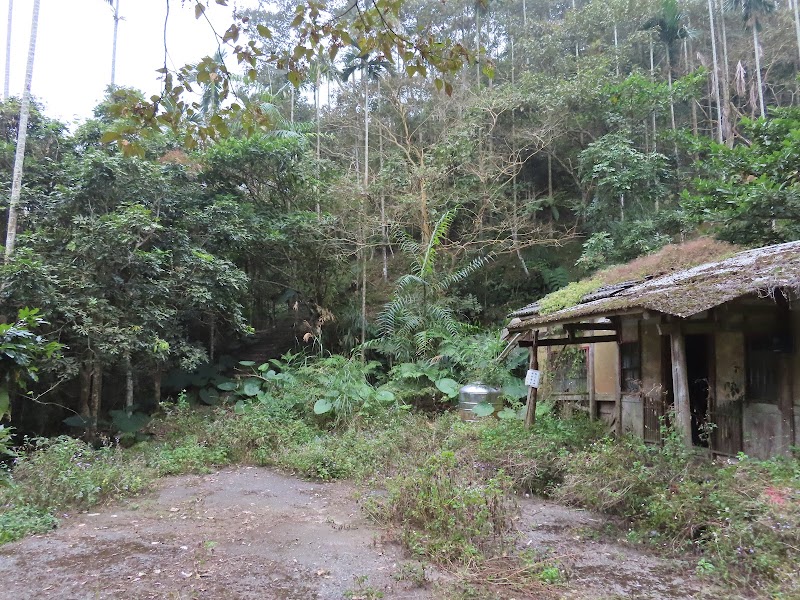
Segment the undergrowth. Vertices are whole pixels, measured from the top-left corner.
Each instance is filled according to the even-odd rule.
[[[800,587],[794,567],[800,543],[800,462],[796,457],[761,461],[744,458],[721,466],[685,450],[674,435],[668,435],[663,447],[649,446],[634,438],[615,440],[605,437],[599,425],[584,419],[559,420],[544,407],[533,430],[526,430],[519,421],[490,419],[466,424],[450,412],[433,417],[407,411],[355,416],[344,426],[296,412],[294,403],[259,403],[247,411],[223,406],[203,410],[172,404],[150,426],[151,440],[128,449],[107,445],[97,448],[67,437],[35,442],[19,459],[0,487],[0,543],[54,527],[58,513],[86,509],[95,504],[139,492],[158,475],[203,472],[236,462],[278,467],[314,480],[351,479],[387,493],[370,495],[363,505],[370,514],[389,527],[412,553],[435,562],[486,569],[487,578],[505,577],[495,561],[509,547],[511,524],[516,514],[514,491],[535,494],[618,517],[630,525],[628,540],[656,545],[663,550],[696,557],[697,573],[776,597],[797,597]],[[511,560],[521,578],[518,585],[551,585],[555,572],[546,565],[525,566]]]

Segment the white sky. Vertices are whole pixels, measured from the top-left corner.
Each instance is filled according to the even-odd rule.
[[[41,5],[31,93],[45,105],[45,114],[69,123],[88,119],[110,82],[113,28],[113,11],[105,0],[41,0]],[[163,31],[167,0],[120,0],[120,15],[124,18],[119,25],[116,72],[116,84],[141,89],[148,97],[160,90],[159,74],[154,72],[164,64]],[[188,62],[196,62],[204,56],[213,54],[218,46],[206,19],[195,20],[192,1],[188,0],[182,9],[180,0],[170,0],[170,14],[167,35],[170,68],[178,68]],[[33,4],[31,0],[15,0],[14,5],[10,95],[22,95]],[[207,13],[221,35],[230,24],[233,4],[248,6],[256,4],[255,0],[231,0],[229,8],[213,5]],[[0,72],[4,72],[8,5],[8,0],[0,0]]]

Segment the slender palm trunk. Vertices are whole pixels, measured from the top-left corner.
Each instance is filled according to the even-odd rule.
[[[13,172],[11,194],[9,200],[9,206],[7,226],[5,254],[5,261],[8,262],[14,250],[15,245],[18,215],[18,206],[21,194],[22,177],[30,107],[31,87],[37,34],[38,30],[38,20],[41,0],[34,0],[33,7],[32,21],[24,90],[21,103],[17,142]]]
[[[618,79],[620,76],[620,64],[619,60],[618,37],[618,26],[615,20],[613,29],[614,41],[615,62],[616,70],[616,75]]]
[[[791,0],[791,3],[793,11],[795,30],[799,56],[800,54],[800,10],[798,7],[798,0]]]
[[[683,39],[684,57],[684,63],[685,73],[690,73],[693,67],[690,61],[690,55],[688,37]],[[694,136],[698,135],[697,103],[697,102],[694,98],[691,102],[691,115],[692,131]]]
[[[760,112],[762,118],[766,116],[765,105],[763,91],[763,86],[761,73],[760,54],[760,48],[758,34],[758,28],[756,23],[754,23],[752,28],[753,32],[753,39],[757,81]]]
[[[11,54],[12,25],[13,17],[13,0],[8,0],[8,7],[7,30],[5,66],[4,91],[4,99],[8,100],[10,93],[10,76]]]
[[[115,86],[116,61],[117,53],[118,27],[120,18],[119,15],[119,0],[115,0],[114,11],[114,27],[113,32],[112,55],[111,78],[111,87]]]
[[[657,149],[657,133],[656,116],[655,107],[654,107],[651,114],[651,120],[653,136],[652,141],[652,149],[654,153]],[[653,42],[651,37],[649,45],[650,67],[650,75],[651,81],[655,81],[654,70],[654,51]]]
[[[315,155],[316,161],[316,172],[317,186],[319,185],[320,175],[320,164],[321,152],[320,143],[321,143],[320,102],[321,65],[317,64],[314,93],[315,103],[316,137]],[[318,219],[321,217],[321,211],[318,190],[315,196],[315,207]]]
[[[714,96],[717,107],[718,118],[717,127],[717,142],[723,143],[723,129],[722,125],[723,113],[720,97],[719,72],[716,38],[716,32],[714,24],[714,13],[712,0],[707,0],[709,16],[709,22],[711,31],[712,53],[713,70],[712,71],[712,84]],[[713,136],[713,124],[712,122],[712,138]]]
[[[479,3],[476,1],[475,8],[476,38],[476,80],[477,90],[480,91],[481,85],[481,30],[480,7]]]
[[[367,257],[367,235],[366,224],[368,203],[369,169],[369,103],[368,68],[362,68],[362,76],[364,84],[364,167],[363,175],[364,197],[361,231],[361,241],[362,245],[361,252],[361,333],[360,337],[362,346],[366,340],[366,290],[367,278],[366,273],[367,267],[366,263]],[[362,350],[362,361],[365,360],[365,354]]]

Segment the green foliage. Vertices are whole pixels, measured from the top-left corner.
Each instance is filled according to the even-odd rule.
[[[58,438],[37,440],[34,446],[28,453],[18,456],[12,475],[14,484],[7,492],[16,506],[27,506],[37,510],[49,512],[64,508],[85,509],[102,501],[131,495],[143,489],[149,481],[149,473],[138,465],[132,465],[124,460],[115,447],[106,446],[96,449],[79,440],[63,436]]]
[[[439,255],[456,215],[456,210],[449,210],[442,215],[431,232],[429,239],[419,243],[400,229],[395,230],[403,251],[411,260],[411,271],[398,279],[392,298],[383,308],[376,320],[381,337],[370,341],[364,348],[376,350],[399,361],[430,358],[435,356],[442,341],[459,335],[464,330],[453,309],[453,300],[446,293],[451,286],[464,280],[489,262],[489,258],[483,257],[476,258],[466,264],[446,272],[436,269]]]
[[[697,178],[692,188],[683,193],[682,204],[695,223],[710,225],[718,237],[729,242],[755,246],[786,242],[800,238],[800,118],[800,109],[796,108],[775,109],[771,118],[754,120],[744,119],[741,124],[744,134],[752,143],[730,147],[715,145],[709,146],[710,155],[700,165],[702,178]]]
[[[173,446],[168,446],[160,450],[152,458],[150,465],[161,475],[167,475],[189,473],[209,473],[212,467],[224,465],[229,462],[227,449],[214,445],[208,445],[194,436],[188,436]]]
[[[26,505],[7,505],[0,509],[0,544],[15,541],[31,534],[44,533],[51,530],[57,526],[58,521],[51,513],[45,510]]]
[[[28,380],[37,381],[40,363],[49,360],[62,349],[62,345],[55,341],[48,341],[33,331],[47,324],[38,309],[21,308],[18,313],[16,322],[9,324],[0,324],[0,419],[10,412],[9,383],[13,383],[24,389]],[[0,438],[0,449],[6,447]]]

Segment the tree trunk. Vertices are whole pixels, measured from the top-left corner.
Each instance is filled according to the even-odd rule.
[[[162,376],[162,370],[160,366],[156,366],[153,373],[153,390],[155,402],[158,404],[161,400]]]
[[[657,133],[656,118],[655,107],[651,114],[652,129],[653,135],[652,142],[652,146],[653,152],[657,151]],[[650,75],[651,81],[655,81],[654,66],[654,50],[652,36],[649,43],[650,69]]]
[[[216,318],[213,314],[210,318],[209,333],[209,359],[212,364],[215,360],[216,350]]]
[[[798,0],[791,0],[793,12],[795,28],[796,37],[798,49],[798,53],[800,56],[800,10],[798,7]]]
[[[13,0],[8,0],[8,7],[7,30],[7,38],[5,63],[4,88],[4,100],[8,100],[10,93],[10,77],[11,55],[11,49],[13,13]]]
[[[40,4],[40,0],[34,0],[31,30],[26,71],[25,84],[21,103],[18,135],[12,179],[12,185],[9,203],[5,253],[5,260],[7,263],[14,251],[15,246],[18,215],[18,206],[21,194],[22,177],[30,106],[31,88]]]
[[[722,61],[723,65],[722,72],[722,79],[720,84],[722,102],[723,102],[721,111],[723,131],[722,136],[726,140],[730,133],[730,126],[728,113],[730,105],[730,84],[731,78],[729,65],[727,35],[724,7],[721,0],[719,0],[719,23],[721,32],[722,46]],[[730,145],[733,141],[731,136]],[[720,80],[718,73],[718,83]]]
[[[125,373],[126,390],[125,395],[125,406],[127,414],[131,415],[133,411],[134,397],[134,382],[132,364],[129,350],[125,350],[123,357]]]
[[[620,68],[618,46],[618,26],[615,20],[613,29],[614,41],[615,62],[616,70],[616,76],[618,80],[620,76]]]
[[[119,0],[115,0],[114,11],[114,27],[113,32],[112,55],[111,78],[111,86],[114,87],[115,85],[116,60],[117,52],[118,28],[120,18],[119,15]]]
[[[321,66],[318,62],[316,72],[314,96],[315,100],[316,137],[315,155],[316,159],[316,172],[317,186],[319,186],[320,174],[320,166],[321,150],[320,146],[321,140],[320,105]],[[315,208],[318,219],[321,217],[321,209],[319,199],[319,192],[315,196]]]
[[[101,406],[103,378],[103,371],[101,361],[96,358],[92,361],[91,390],[89,412],[89,421],[88,434],[90,440],[96,438],[98,420]]]
[[[722,127],[723,112],[720,97],[719,72],[719,68],[716,41],[716,33],[714,25],[714,14],[712,0],[707,0],[709,16],[709,22],[711,31],[712,53],[713,70],[712,71],[712,83],[715,101],[717,105],[718,120],[717,125],[717,142],[723,143],[723,125]],[[712,138],[713,136],[713,121],[712,123]]]
[[[760,112],[762,119],[766,116],[765,104],[764,100],[760,58],[760,47],[757,29],[757,23],[753,23],[753,39],[757,81]]]
[[[385,196],[383,189],[381,189],[380,196],[380,212],[381,226],[382,248],[382,276],[384,281],[388,281],[388,249],[389,245],[388,226],[386,219]],[[379,175],[383,170],[383,140],[382,129],[379,122]],[[378,81],[377,99],[381,97],[381,92],[380,81]]]
[[[479,92],[481,88],[481,30],[480,7],[480,2],[476,1],[475,6],[476,40],[476,87]]]
[[[88,420],[90,416],[90,401],[92,378],[92,362],[87,361],[81,364],[79,375],[80,384],[79,395],[79,411],[81,416],[86,420]]]

